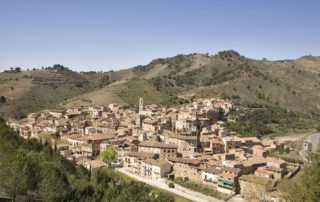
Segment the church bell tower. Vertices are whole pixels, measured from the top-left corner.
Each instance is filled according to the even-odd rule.
[[[144,101],[142,97],[140,97],[139,100],[139,112],[142,112],[144,109]]]

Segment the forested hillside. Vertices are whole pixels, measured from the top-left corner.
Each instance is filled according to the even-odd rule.
[[[318,151],[312,157],[312,163],[310,164],[306,164],[304,170],[303,168],[302,174],[298,176],[294,179],[287,179],[281,180],[283,181],[279,183],[278,188],[285,193],[286,193],[286,197],[288,201],[295,202],[316,202],[320,201],[320,165],[320,151],[318,148]]]
[[[19,137],[18,134],[6,126],[4,120],[0,119],[0,195],[10,197],[17,201],[42,201],[51,202],[72,201],[77,202],[81,201],[85,202],[92,201],[113,201],[117,202],[128,201],[138,201],[167,202],[174,201],[173,196],[160,192],[155,192],[148,186],[142,183],[133,181],[127,181],[116,173],[111,170],[107,169],[102,170],[91,175],[85,168],[77,166],[72,162],[65,159],[59,153],[55,151],[47,144],[42,145],[36,139],[25,140]]]

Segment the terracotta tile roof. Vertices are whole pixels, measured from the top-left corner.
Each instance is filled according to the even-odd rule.
[[[193,136],[189,135],[185,136],[186,135],[180,135],[170,134],[169,137],[178,139],[183,140],[197,140],[197,136]]]
[[[251,148],[254,150],[259,150],[263,151],[264,149],[264,147],[260,145],[255,145]]]
[[[241,169],[237,168],[227,167],[223,167],[222,170],[225,171],[230,172],[235,174],[239,174],[241,171]]]
[[[262,177],[253,175],[243,175],[239,177],[239,180],[241,180],[257,184],[266,185],[271,181],[267,178]]]
[[[190,164],[195,166],[199,166],[200,165],[200,161],[196,159],[184,158],[171,157],[167,159],[170,160],[168,161],[182,163],[186,164]]]
[[[246,166],[250,166],[263,164],[267,164],[267,160],[263,158],[252,158],[252,159],[245,161],[243,161],[243,165]]]
[[[158,123],[158,120],[154,119],[150,119],[148,118],[144,120],[143,123],[150,124],[154,124]]]
[[[178,147],[177,145],[173,144],[166,144],[162,142],[148,141],[143,141],[145,142],[140,142],[138,146],[143,147],[149,147],[158,148],[162,148],[177,149]]]
[[[80,138],[78,139],[83,140],[101,140],[114,139],[115,137],[114,135],[110,134],[91,134],[93,135],[83,136]]]
[[[212,144],[220,145],[223,144],[220,140],[216,139],[213,139],[212,142]]]
[[[161,160],[149,159],[145,159],[144,162],[152,165],[158,166],[162,166],[168,164],[169,164],[169,162],[165,160]]]
[[[86,164],[91,166],[91,168],[96,168],[105,167],[106,165],[106,163],[105,163],[100,160],[94,160],[86,159],[82,159],[78,161],[77,164],[85,165]]]
[[[74,135],[69,135],[68,134],[67,139],[75,140],[78,140],[79,141],[82,136],[83,135],[78,134],[72,134]]]
[[[136,157],[141,159],[148,158],[155,158],[157,154],[144,152],[129,152],[127,155],[131,157]]]
[[[209,168],[205,168],[204,171],[209,173],[220,174],[221,173],[221,169],[218,169],[214,167],[207,167]]]

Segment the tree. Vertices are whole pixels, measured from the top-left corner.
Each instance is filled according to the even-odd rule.
[[[66,175],[63,173],[57,168],[53,165],[47,164],[43,166],[41,174],[42,178],[42,179],[39,186],[39,193],[41,197],[44,201],[63,201],[67,195],[70,190],[69,183]]]
[[[174,200],[173,196],[162,192],[154,191],[148,186],[143,183],[134,182],[129,182],[123,177],[119,175],[113,169],[107,168],[99,170],[93,174],[92,179],[90,179],[90,172],[81,166],[77,166],[72,162],[66,159],[62,156],[57,151],[53,151],[49,144],[45,145],[34,139],[29,140],[25,140],[19,136],[17,132],[14,131],[6,125],[5,121],[0,116],[0,194],[6,196],[12,197],[14,201],[69,201],[89,202],[98,201],[113,201],[117,202],[128,201],[173,202]],[[102,152],[101,157],[107,161],[111,162],[111,160],[116,158],[116,151],[112,148],[108,148],[106,152]]]
[[[0,96],[0,103],[5,103],[6,101],[6,97],[4,96]]]
[[[117,157],[117,153],[115,149],[111,147],[108,147],[108,148],[100,153],[99,158],[100,159],[104,162],[108,164],[110,166],[112,161],[116,159]]]
[[[171,195],[165,194],[162,192],[158,193],[157,193],[155,197],[157,199],[154,201],[161,202],[175,202],[175,198]]]
[[[151,189],[143,183],[141,182],[130,182],[128,185],[123,188],[120,194],[115,201],[119,202],[126,201],[149,201],[153,198],[151,194]]]
[[[312,151],[312,143],[308,143],[307,150],[307,152],[310,158]]]
[[[16,153],[14,156],[14,154],[9,156],[4,160],[4,159],[1,160],[0,165],[1,169],[0,170],[0,177],[1,181],[0,188],[0,192],[8,193],[11,198],[12,196],[12,198],[14,202],[17,196],[25,194],[25,193],[27,189],[27,179],[28,173],[25,171],[29,170],[27,168],[28,164],[26,164],[27,161],[26,156],[20,153]]]
[[[306,166],[305,168],[302,176],[298,183],[294,183],[292,188],[288,189],[289,193],[289,199],[294,202],[297,201],[304,201],[308,202],[319,201],[320,197],[320,149],[318,149],[318,150],[314,156],[312,156],[312,162],[310,166]]]
[[[174,188],[175,186],[173,182],[169,182],[168,187],[170,188]]]
[[[302,185],[304,188],[305,197],[306,201],[318,201],[320,198],[320,156],[319,151],[310,167],[305,169],[302,179]]]
[[[19,67],[17,67],[15,68],[16,72],[21,72],[21,68]]]

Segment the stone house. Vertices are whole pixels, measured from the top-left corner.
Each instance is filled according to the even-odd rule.
[[[77,124],[71,125],[71,130],[72,132],[76,132],[79,133],[84,134],[85,130],[85,125],[83,123],[79,123]]]
[[[282,168],[273,167],[267,166],[263,167],[261,167],[256,170],[254,174],[257,176],[259,176],[272,179],[276,179],[276,180],[284,178],[285,174],[286,174],[286,170]]]
[[[247,137],[243,138],[243,144],[244,146],[251,147],[255,145],[262,145],[262,141],[260,140],[256,137]]]
[[[86,159],[82,159],[77,162],[78,165],[82,165],[92,173],[93,173],[99,170],[100,168],[105,167],[106,167],[106,163],[105,163],[100,160],[92,160],[88,159],[84,158]]]
[[[218,182],[219,176],[220,172],[221,174],[221,169],[220,169],[213,167],[209,167],[202,170],[202,183],[207,185],[210,186],[216,187]]]
[[[265,158],[267,153],[264,149],[263,146],[259,145],[255,145],[251,148],[252,150],[253,156],[259,157],[263,157]]]
[[[225,137],[222,138],[223,145],[224,143],[225,149],[223,149],[227,152],[231,149],[241,148],[242,143],[242,139],[236,136],[231,137],[229,136]]]
[[[243,165],[242,172],[244,174],[251,174],[255,173],[255,172],[258,168],[266,166],[267,162],[266,159],[262,158],[252,158],[246,161],[243,161]]]
[[[158,123],[159,127],[159,131],[170,130],[172,129],[172,122],[171,117],[167,117],[163,118],[159,118],[159,125]]]
[[[170,161],[173,166],[174,173],[174,177],[176,178],[180,178],[200,183],[202,182],[202,168],[199,160],[195,159],[187,158],[169,158],[168,160]]]
[[[183,130],[189,130],[190,128],[190,123],[188,123],[186,119],[182,120],[176,120],[174,124],[175,125],[175,129],[176,131]]]
[[[144,119],[142,123],[142,130],[145,131],[149,131],[154,132],[158,131],[158,121],[157,119],[153,119],[147,118],[148,119]]]
[[[240,194],[246,198],[247,199],[262,199],[266,194],[269,188],[271,187],[272,181],[266,178],[258,176],[252,175],[243,175],[239,177],[240,189]]]
[[[20,137],[21,135],[24,139],[28,139],[31,138],[32,134],[31,128],[27,126],[26,126],[19,128]]]
[[[148,158],[149,159],[156,159],[157,157],[157,155],[153,153],[137,152],[129,152],[125,157],[124,155],[123,161],[123,165],[126,170],[130,172],[135,174],[139,174],[140,173],[141,165],[141,160]]]
[[[148,158],[141,161],[140,176],[154,180],[159,180],[168,176],[165,176],[171,172],[171,165],[168,161],[164,160],[157,160]]]
[[[150,141],[143,141],[145,142],[140,142],[138,146],[138,152],[140,152],[153,153],[158,154],[160,159],[165,159],[171,157],[176,157],[177,155],[177,145],[173,144],[166,144],[162,142]]]
[[[211,136],[201,136],[200,134],[199,138],[199,142],[200,144],[198,145],[201,145],[201,148],[206,149],[208,149],[206,150],[210,149],[210,146],[212,138]]]
[[[268,166],[267,165],[266,170],[272,174],[272,179],[283,179],[286,173],[286,170],[282,168],[270,167]]]
[[[239,181],[239,177],[241,174],[241,169],[237,168],[222,167],[221,170],[221,172],[218,179],[218,183],[217,190],[220,192],[228,194],[235,194],[239,193],[240,189]]]
[[[214,138],[216,139],[212,139],[210,143],[210,149],[213,155],[214,154],[219,154],[224,152],[225,147],[223,143],[220,139]]]
[[[81,108],[82,107],[75,107],[73,108],[68,108],[66,111],[67,114],[70,115],[80,115],[82,111]]]
[[[216,129],[212,126],[206,126],[208,127],[203,127],[200,133],[200,135],[204,135],[213,136],[218,134],[218,129]]]
[[[92,134],[94,135],[85,136],[79,135],[71,136],[67,137],[67,141],[69,145],[71,150],[75,153],[80,154],[84,156],[97,156],[100,152],[100,144],[106,141],[109,141],[115,137],[112,135],[96,134]]]
[[[177,145],[178,148],[177,149],[178,152],[189,151],[194,151],[194,150],[197,146],[197,144],[198,140],[196,136],[192,135],[177,135],[172,132],[168,131],[165,131],[164,134],[164,142],[168,144],[173,144]]]
[[[54,121],[55,126],[59,127],[57,126],[62,126],[66,128],[68,128],[68,124],[69,126],[68,122],[69,121],[63,118],[59,119],[54,120]]]
[[[58,118],[59,119],[63,117],[64,115],[64,111],[62,110],[51,110],[53,111],[49,111],[49,114],[53,116],[54,118]]]
[[[26,118],[29,123],[33,123],[36,122],[39,116],[39,114],[35,113],[31,113],[26,117],[28,118]]]

